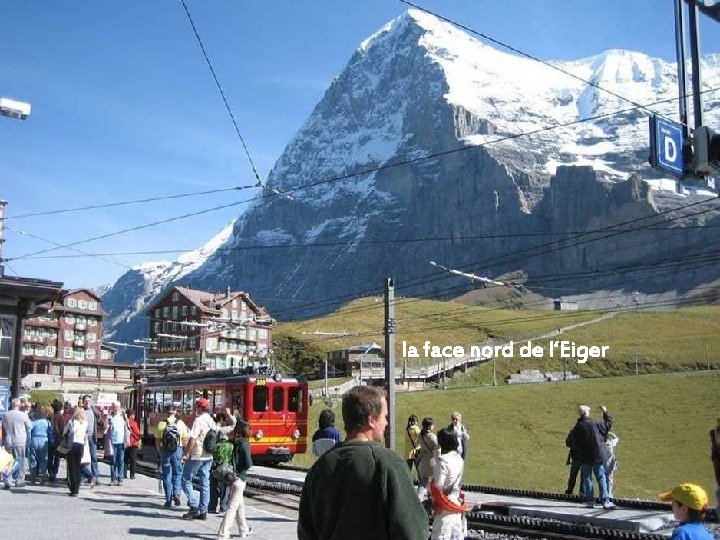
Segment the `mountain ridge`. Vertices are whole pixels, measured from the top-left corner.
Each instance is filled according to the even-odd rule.
[[[332,309],[338,302],[319,305],[317,299],[332,298],[380,285],[383,276],[395,275],[399,282],[417,283],[404,292],[446,298],[449,287],[472,288],[458,278],[449,279],[447,288],[420,281],[415,276],[428,273],[427,260],[432,258],[453,266],[477,264],[474,252],[485,254],[486,265],[482,269],[494,275],[527,267],[531,274],[564,270],[587,271],[613,249],[619,265],[649,254],[640,243],[657,242],[668,255],[679,250],[681,242],[639,233],[639,240],[608,239],[601,250],[589,245],[524,261],[509,256],[530,248],[528,233],[600,228],[628,216],[657,213],[667,206],[681,206],[687,198],[671,194],[655,196],[635,173],[651,182],[664,178],[647,166],[646,111],[534,61],[498,51],[430,15],[412,9],[363,41],[286,147],[268,176],[268,185],[292,197],[266,196],[256,201],[235,222],[221,249],[207,251],[205,259],[185,272],[165,267],[151,280],[154,285],[138,299],[140,274],[114,285],[111,331],[113,338],[142,330],[137,321],[144,301],[173,283],[213,290],[242,289],[280,318],[304,317]],[[630,51],[610,50],[588,58],[552,64],[621,94],[627,91],[634,102],[649,103],[669,98],[677,88],[669,63]],[[450,237],[458,240],[405,246],[362,243],[366,239],[414,238]],[[714,56],[705,59],[707,84],[720,85],[720,69]],[[510,236],[506,239],[464,240],[487,231]],[[718,119],[718,98],[710,93],[711,118]],[[656,107],[662,114],[672,114],[672,102]],[[578,286],[592,289],[592,282],[586,279]],[[606,114],[610,116],[578,122],[584,118]],[[309,248],[297,244],[326,245]]]

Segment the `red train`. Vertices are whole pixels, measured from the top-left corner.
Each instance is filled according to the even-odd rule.
[[[269,464],[289,461],[296,453],[304,453],[307,447],[309,399],[308,384],[295,378],[284,377],[278,374],[264,375],[253,373],[244,373],[237,369],[205,371],[160,375],[129,387],[121,398],[124,407],[135,410],[142,429],[144,443],[154,445],[154,434],[159,422],[167,417],[167,411],[171,403],[178,407],[179,415],[189,427],[194,419],[194,404],[196,399],[203,397],[210,400],[210,413],[224,412],[226,406],[251,424],[251,453],[255,464]]]

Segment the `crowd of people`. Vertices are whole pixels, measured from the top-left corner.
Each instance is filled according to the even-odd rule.
[[[2,420],[2,445],[0,449],[0,476],[6,490],[25,486],[26,472],[30,483],[56,482],[61,459],[66,458],[67,482],[70,496],[78,496],[83,478],[87,486],[93,488],[98,484],[97,433],[104,435],[105,458],[110,463],[110,485],[122,486],[124,479],[135,479],[137,451],[141,443],[140,430],[133,411],[123,411],[119,402],[111,403],[107,417],[92,403],[91,396],[85,394],[74,408],[70,402],[53,401],[51,406],[31,405],[27,398],[14,398]],[[249,442],[249,423],[236,419],[229,409],[213,417],[209,412],[209,401],[200,397],[196,402],[195,418],[190,428],[178,417],[176,406],[170,406],[167,417],[159,423],[155,438],[165,497],[164,507],[180,506],[180,494],[185,494],[189,508],[182,518],[205,520],[208,513],[225,513],[218,532],[218,538],[228,538],[234,522],[242,538],[252,532],[245,518],[244,493],[248,470],[252,465]],[[200,489],[198,497],[191,482],[198,476]]]
[[[358,386],[347,392],[341,405],[346,437],[343,441],[330,408],[321,412],[311,448],[318,459],[305,478],[300,504],[297,533],[299,539],[366,538],[428,539],[428,514],[432,519],[431,540],[453,540],[466,538],[465,503],[461,486],[470,437],[459,412],[451,412],[449,425],[436,432],[434,418],[410,415],[405,428],[405,459],[383,445],[388,413],[385,391],[378,387]],[[2,421],[2,443],[0,450],[0,476],[6,489],[24,485],[27,471],[30,483],[56,481],[61,458],[66,457],[69,494],[77,497],[83,476],[90,487],[97,485],[97,432],[105,434],[105,456],[110,459],[110,485],[120,485],[129,476],[133,480],[141,432],[132,412],[125,413],[116,401],[105,418],[85,395],[76,406],[56,400],[49,406],[31,405],[28,399],[14,398]],[[205,520],[208,513],[225,513],[218,532],[218,538],[229,538],[233,522],[243,538],[252,532],[245,517],[244,492],[251,461],[248,423],[235,417],[229,409],[211,416],[207,398],[196,400],[194,421],[188,428],[172,404],[165,419],[158,424],[155,437],[166,507],[181,506],[181,495],[185,494],[189,508],[182,518]],[[580,474],[580,494],[590,508],[595,504],[593,476],[598,484],[600,502],[605,509],[613,508],[613,474],[617,467],[615,449],[620,439],[612,432],[613,418],[601,404],[602,419],[593,419],[590,406],[580,405],[578,419],[566,438],[570,471],[566,493],[572,494]],[[713,538],[702,525],[709,498],[701,487],[687,482],[659,495],[661,500],[671,501],[674,516],[680,524],[673,534],[673,540],[708,540]],[[711,452],[716,478],[720,487],[720,417],[710,433]],[[198,476],[199,496],[194,491],[192,481]],[[417,474],[417,489],[413,483],[413,474]]]

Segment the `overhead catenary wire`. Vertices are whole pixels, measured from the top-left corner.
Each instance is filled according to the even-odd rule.
[[[235,130],[245,152],[247,158],[257,182],[256,187],[261,187],[263,184],[250,152],[249,148],[244,138],[241,133],[237,122],[228,101],[224,91],[201,38],[198,30],[191,15],[185,0],[180,0],[187,17],[206,63],[210,71]]]
[[[254,185],[249,185],[245,186],[237,186],[187,193],[153,197],[108,203],[89,205],[77,207],[36,212],[7,216],[4,218],[6,221],[26,218],[61,214],[74,212],[109,208],[144,203],[154,202],[218,193],[230,191],[237,191],[254,187]]]

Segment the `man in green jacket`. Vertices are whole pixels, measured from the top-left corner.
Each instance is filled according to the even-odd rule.
[[[298,540],[427,540],[429,535],[427,515],[422,506],[412,484],[407,465],[399,455],[383,446],[388,409],[384,390],[378,387],[358,386],[347,392],[343,398],[342,411],[347,437],[345,441],[327,452],[316,462],[306,476],[300,503],[298,526]]]

